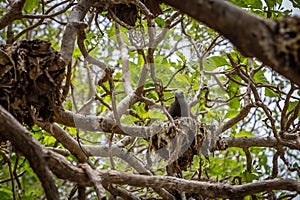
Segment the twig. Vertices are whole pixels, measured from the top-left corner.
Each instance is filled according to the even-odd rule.
[[[89,177],[94,186],[96,192],[99,200],[104,199],[106,197],[105,192],[105,190],[101,182],[102,182],[100,177],[95,175],[94,171],[89,164],[85,163],[84,163],[80,165],[81,169],[82,167],[86,173]]]
[[[126,95],[128,95],[132,93],[133,91],[132,87],[130,83],[130,73],[129,64],[128,47],[124,42],[121,37],[120,30],[120,28],[118,24],[115,24],[116,31],[116,35],[117,41],[118,42],[121,53],[122,67],[122,73],[123,87]]]
[[[186,63],[184,63],[182,67],[175,71],[177,72],[173,73],[167,84],[164,86],[164,90],[168,87],[176,75],[186,67]]]

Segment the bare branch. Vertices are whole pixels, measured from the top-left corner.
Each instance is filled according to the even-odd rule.
[[[0,105],[0,135],[5,138],[9,140],[13,143],[14,147],[24,155],[29,161],[30,165],[39,178],[41,182],[48,200],[55,200],[59,199],[58,190],[55,185],[55,182],[49,169],[47,164],[43,153],[44,147],[36,141],[22,125],[9,113]]]
[[[269,66],[274,70],[300,85],[300,74],[299,70],[300,64],[298,48],[296,36],[290,37],[288,33],[299,34],[299,18],[295,17],[286,17],[278,21],[263,18],[250,13],[227,1],[212,0],[206,1],[201,0],[187,1],[183,4],[180,0],[163,0],[163,2],[175,7],[183,12],[204,23],[215,30],[220,33],[232,42],[240,51],[243,55],[250,57],[256,57],[261,60],[264,64]]]
[[[230,128],[237,123],[242,120],[247,116],[251,109],[251,108],[255,107],[251,104],[247,104],[249,105],[244,106],[241,110],[238,115],[231,119],[226,122],[222,127],[221,132],[223,132]]]
[[[121,53],[122,67],[122,71],[123,87],[126,95],[128,95],[132,93],[133,91],[130,81],[130,77],[129,62],[128,47],[124,42],[121,36],[120,31],[120,26],[117,24],[115,24],[116,30],[116,36],[117,40]]]
[[[4,27],[8,25],[12,22],[17,19],[20,19],[22,16],[22,9],[26,1],[27,0],[16,0],[18,1],[14,1],[12,5],[6,14],[3,15],[0,19],[0,30],[4,28]]]
[[[212,183],[181,179],[167,176],[149,176],[133,174],[110,170],[103,171],[93,170],[93,174],[99,176],[104,184],[123,184],[140,187],[147,187],[173,189],[183,192],[190,192],[213,198],[227,198],[238,197],[240,198],[249,195],[272,190],[283,190],[300,192],[300,182],[295,180],[287,179],[282,179],[268,180],[240,185],[233,185],[218,183]],[[56,156],[52,153],[51,159],[49,159],[49,165],[55,174],[60,178],[66,179],[75,182],[79,182],[80,184],[89,186],[92,185],[83,170],[69,164],[60,156]],[[76,171],[76,176],[73,175]]]
[[[93,0],[83,0],[78,3],[74,8],[71,13],[62,39],[62,43],[60,52],[66,64],[68,64],[71,60],[74,48],[75,42],[76,37],[78,29],[79,29],[78,24],[82,23],[82,21],[85,15],[90,7],[95,1]]]
[[[100,200],[106,197],[105,192],[104,186],[103,188],[101,181],[101,178],[96,176],[94,173],[92,168],[86,163],[84,163],[80,165],[81,169],[82,167],[86,173],[89,177],[94,186],[96,192],[99,200]]]

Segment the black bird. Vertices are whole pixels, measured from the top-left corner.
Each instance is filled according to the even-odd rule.
[[[173,119],[180,117],[188,117],[190,116],[190,112],[188,103],[186,101],[185,96],[182,90],[179,89],[174,92],[175,97],[175,101],[171,103],[171,104],[168,110],[169,114],[171,115]]]

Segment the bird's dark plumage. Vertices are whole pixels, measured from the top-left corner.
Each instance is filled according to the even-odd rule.
[[[173,119],[180,117],[189,117],[189,113],[190,113],[188,102],[187,104],[184,94],[182,90],[176,90],[174,94],[175,94],[175,101],[171,103],[171,104],[168,110],[169,114],[171,115]]]

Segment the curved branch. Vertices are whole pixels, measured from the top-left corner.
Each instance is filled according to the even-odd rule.
[[[58,191],[55,185],[55,182],[50,171],[48,167],[43,153],[44,147],[38,143],[20,123],[8,112],[0,105],[0,136],[5,138],[11,141],[15,148],[23,154],[29,162],[32,168],[39,178],[41,182],[48,200],[55,200],[59,199]]]
[[[219,128],[221,128],[220,133],[221,133],[227,130],[237,123],[242,120],[247,116],[251,109],[252,108],[255,106],[251,104],[247,104],[249,105],[244,106],[240,111],[238,115],[231,119],[227,121],[224,125]]]
[[[250,57],[256,57],[262,61],[265,65],[269,65],[271,68],[299,85],[300,85],[300,69],[300,63],[298,47],[300,30],[299,32],[299,23],[300,19],[296,17],[286,17],[281,20],[277,21],[263,18],[247,12],[239,7],[227,1],[219,0],[189,0],[184,3],[179,0],[162,0],[163,2],[172,6],[184,12],[197,20],[201,21],[227,38],[238,48],[243,55]]]
[[[85,15],[89,9],[95,1],[96,0],[82,0],[76,5],[72,11],[69,16],[69,18],[62,40],[61,48],[60,52],[66,64],[68,64],[71,60],[75,44],[75,41],[77,33],[80,27],[78,25],[82,24],[82,21]]]
[[[182,179],[166,176],[151,176],[134,174],[130,174],[113,170],[94,170],[93,173],[101,178],[102,183],[107,184],[123,184],[140,187],[147,187],[171,189],[175,189],[182,192],[187,192],[194,193],[213,198],[231,198],[235,197],[240,199],[241,197],[266,191],[277,190],[283,190],[300,192],[300,182],[295,180],[287,179],[277,179],[267,180],[259,182],[240,185],[234,185],[218,183],[212,183]],[[51,170],[60,178],[66,179],[71,181],[80,183],[82,185],[91,186],[92,184],[83,170],[68,163],[63,157],[52,152],[48,152],[48,154],[52,154],[51,159],[49,159],[49,166],[51,166]]]
[[[148,138],[151,133],[151,127],[135,126],[131,126],[122,124],[122,129],[118,128],[115,123],[111,118],[107,118],[92,116],[87,115],[87,116],[70,112],[71,111],[61,111],[58,116],[56,120],[57,123],[60,123],[70,127],[75,127],[79,128],[83,130],[92,131],[100,131],[109,132],[113,131],[118,134],[129,135],[135,137],[144,138]],[[281,143],[277,141],[274,137],[263,137],[265,138],[257,137],[242,137],[234,138],[231,137],[223,139],[226,144],[230,147],[248,148],[252,146],[265,147],[277,148],[281,146],[286,146],[291,149],[300,150],[299,145],[292,143],[293,144],[287,143]],[[244,107],[245,110],[251,109],[252,105],[247,105],[249,106]],[[236,119],[236,124],[240,119],[239,115],[232,119]],[[225,127],[230,127],[228,125],[219,128],[221,129]],[[226,123],[231,124],[231,120]]]
[[[19,1],[14,1],[14,2],[7,13],[0,18],[0,30],[2,29],[15,20],[20,19],[22,16],[22,9],[26,1],[27,0],[17,0]]]
[[[124,90],[126,95],[130,95],[133,91],[130,81],[130,64],[129,60],[128,47],[123,40],[121,36],[120,30],[120,26],[119,24],[115,24],[116,33],[116,37],[119,47],[121,53],[122,67],[122,81]]]
[[[295,150],[300,150],[300,146],[292,143],[293,144],[287,143],[282,143],[278,141],[275,137],[241,137],[235,138],[229,137],[223,139],[227,147],[237,147],[242,148],[259,147],[278,148],[285,146]],[[221,148],[217,148],[215,149],[224,150]]]
[[[52,135],[66,148],[74,155],[76,156],[78,160],[82,163],[87,162],[88,158],[85,153],[80,146],[77,141],[65,132],[61,127],[56,124],[52,124],[48,123],[38,122],[37,124],[42,128],[44,129]]]
[[[86,151],[89,156],[94,156],[109,157],[110,155],[110,150],[111,152],[111,156],[116,156],[120,158],[126,162],[130,165],[140,174],[150,175],[150,173],[148,171],[132,153],[123,148],[120,148],[115,145],[113,145],[110,147],[107,145],[96,146],[92,146],[84,145],[83,147]]]

